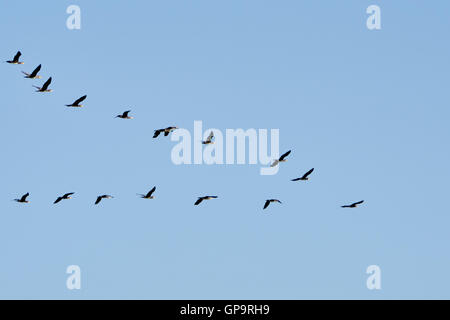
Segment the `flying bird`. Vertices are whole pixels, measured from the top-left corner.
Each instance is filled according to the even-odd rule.
[[[25,77],[23,78],[35,79],[39,79],[42,77],[38,75],[37,75],[41,68],[41,64],[39,65],[34,69],[32,73],[29,73],[22,71],[23,74],[25,74]]]
[[[214,134],[212,130],[209,135],[205,141],[202,141],[202,144],[212,144],[215,143],[211,140],[214,138]]]
[[[154,131],[154,133],[153,138],[157,138],[160,134],[160,133],[164,132],[164,136],[168,136],[169,134],[170,133],[175,130],[179,128],[174,126],[173,126],[162,129],[158,129]]]
[[[343,208],[354,208],[358,206],[358,205],[363,203],[364,201],[365,200],[361,200],[361,201],[353,203],[350,205],[346,205],[340,206]]]
[[[56,204],[62,200],[71,199],[72,197],[70,196],[74,194],[74,192],[70,192],[72,193],[67,193],[62,196],[58,197],[54,202],[54,204]]]
[[[14,199],[14,201],[21,203],[29,203],[29,200],[28,202],[27,198],[29,195],[29,193],[24,194],[20,199]]]
[[[271,167],[275,167],[277,165],[281,162],[285,162],[288,160],[284,159],[291,153],[291,150],[288,151],[282,155],[279,159],[277,159],[272,163]]]
[[[265,203],[263,209],[266,209],[269,205],[270,203],[274,202],[281,203],[279,204],[283,203],[279,200],[277,199],[267,199]]]
[[[314,171],[314,168],[311,169],[302,176],[303,177],[293,179],[290,181],[298,181],[300,180],[305,181],[309,180],[308,176]]]
[[[50,77],[44,84],[42,87],[34,86],[33,87],[37,88],[36,92],[52,92],[52,89],[48,89],[49,86],[52,80],[52,77]]]
[[[103,199],[108,199],[113,198],[113,196],[107,195],[100,195],[102,196],[98,196],[96,200],[95,205],[96,205]]]
[[[130,111],[131,113],[131,110],[130,110],[123,112],[123,114],[115,116],[117,117],[115,118],[129,119],[133,119],[133,117],[129,116],[128,115]]]
[[[155,197],[151,195],[155,192],[156,188],[156,186],[155,186],[146,194],[137,194],[142,197],[140,198],[147,199],[152,199]]]
[[[199,205],[203,200],[208,200],[218,198],[217,196],[205,196],[201,197],[198,197],[197,201],[193,204],[195,205]]]
[[[73,102],[73,103],[65,106],[69,107],[83,107],[83,105],[79,104],[86,99],[87,95],[85,95],[81,97]]]
[[[6,61],[7,63],[14,64],[24,64],[24,62],[19,61],[19,57],[21,56],[21,52],[19,50],[14,57],[13,60],[10,60]]]

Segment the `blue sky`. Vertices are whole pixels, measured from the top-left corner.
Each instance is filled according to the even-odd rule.
[[[448,84],[450,46],[448,42],[450,4],[446,1],[318,1],[176,1],[78,1],[2,2],[0,13],[3,61],[9,59],[21,49],[24,66],[1,64],[2,112],[0,131],[2,154],[0,158],[0,298],[115,299],[335,299],[448,298],[450,259],[448,252],[450,218],[446,203],[450,174]],[[193,131],[193,120],[202,120],[204,128],[280,128],[280,151],[293,149],[288,161],[275,176],[259,176],[259,165],[174,166],[169,155],[175,143],[167,139],[151,139],[154,129],[174,125]],[[374,263],[382,269],[382,291],[366,289],[366,268]],[[381,7],[382,30],[368,31],[366,8],[374,3]],[[81,30],[66,29],[66,8],[73,3],[81,7]],[[80,265],[82,289],[69,291],[66,287],[68,265]],[[52,75],[52,94],[36,94],[31,86],[41,84]],[[42,63],[42,80],[23,79],[20,70],[30,71]],[[63,106],[87,93],[84,109],[70,109]],[[306,184],[289,181],[314,167],[315,171]],[[213,193],[220,197],[194,208],[196,197]],[[136,197],[156,185],[156,199],[147,201]],[[74,199],[52,205],[57,196],[67,192],[76,192]],[[10,200],[30,191],[31,204],[23,205]],[[341,209],[340,205],[364,199],[365,204],[354,210]],[[284,203],[261,210],[266,198],[278,198]],[[131,108],[134,120],[113,119],[115,115]],[[106,193],[116,196],[94,207],[95,196]]]

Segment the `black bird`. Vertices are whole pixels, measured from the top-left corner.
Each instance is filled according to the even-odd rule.
[[[85,95],[81,97],[73,102],[73,103],[65,106],[69,107],[83,107],[83,105],[79,104],[86,99],[87,95]]]
[[[36,88],[37,88],[36,92],[52,92],[52,89],[48,89],[49,86],[52,80],[52,77],[50,77],[44,84],[42,87],[32,86]]]
[[[98,196],[96,200],[95,205],[96,205],[103,199],[108,199],[113,198],[113,196],[107,195],[100,195],[102,196]]]
[[[214,138],[214,134],[212,130],[209,135],[205,141],[202,141],[202,144],[213,144],[215,143],[211,140]]]
[[[269,204],[273,202],[277,202],[281,204],[282,202],[280,200],[276,199],[267,199],[265,203],[263,209],[266,209],[269,205]]]
[[[22,71],[23,74],[25,74],[25,77],[23,78],[35,79],[39,79],[42,77],[38,75],[37,75],[41,68],[41,64],[37,66],[31,74],[30,74],[26,72]]]
[[[130,110],[123,112],[123,114],[115,116],[117,117],[115,118],[129,119],[133,119],[133,117],[129,116],[128,115],[129,111],[130,112],[132,111]]]
[[[288,160],[284,159],[291,153],[291,150],[288,151],[282,155],[279,159],[277,159],[272,163],[271,167],[273,167],[277,165],[281,162],[285,162]]]
[[[29,203],[29,200],[28,202],[27,198],[29,195],[29,193],[24,194],[20,199],[14,199],[14,201],[21,203]]]
[[[303,177],[293,179],[290,181],[297,181],[301,180],[305,181],[310,179],[308,177],[314,170],[314,168],[311,169],[302,176]]]
[[[171,126],[163,129],[158,129],[154,131],[154,134],[153,138],[157,138],[160,134],[160,133],[164,132],[164,136],[168,136],[170,132],[174,131],[174,130],[179,128],[175,126]]]
[[[201,197],[198,197],[197,201],[193,204],[195,205],[199,205],[203,200],[208,200],[218,198],[217,196],[205,196]]]
[[[14,64],[24,64],[24,62],[19,61],[19,57],[21,56],[21,52],[19,50],[14,57],[13,60],[10,60],[6,61],[7,63]]]
[[[152,199],[155,197],[151,195],[155,192],[156,188],[156,186],[155,186],[146,194],[137,194],[142,197],[140,198],[148,199]]]
[[[54,205],[55,204],[61,201],[62,200],[69,199],[73,198],[70,196],[74,194],[74,192],[70,192],[72,193],[67,193],[62,196],[59,197],[54,201]]]
[[[340,206],[343,208],[354,208],[358,206],[358,205],[363,203],[364,201],[365,200],[361,200],[361,201],[353,203],[350,205],[346,205]]]

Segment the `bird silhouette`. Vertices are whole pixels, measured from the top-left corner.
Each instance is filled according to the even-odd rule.
[[[209,135],[205,141],[202,141],[202,144],[212,144],[215,143],[211,140],[214,138],[214,134],[212,130]]]
[[[314,171],[314,168],[311,169],[302,176],[303,177],[293,179],[290,181],[298,181],[300,180],[305,181],[309,180],[308,176]]]
[[[128,115],[130,111],[131,113],[131,110],[130,110],[123,112],[123,114],[115,116],[117,117],[115,118],[129,119],[133,119],[133,117],[129,116]]]
[[[49,86],[52,80],[52,77],[50,77],[44,84],[42,87],[34,86],[33,87],[37,88],[36,92],[52,92],[52,89],[48,89]]]
[[[23,78],[35,79],[39,79],[42,77],[38,75],[37,75],[41,68],[41,64],[39,64],[33,71],[32,73],[29,73],[22,71],[23,74],[25,74],[25,77]]]
[[[202,197],[198,197],[198,198],[194,204],[195,205],[199,205],[203,200],[207,200],[214,199],[218,198],[218,196],[204,196]]]
[[[157,138],[162,132],[164,132],[164,136],[168,136],[171,132],[179,128],[175,126],[173,126],[162,129],[158,129],[154,131],[154,133],[153,138]]]
[[[24,62],[19,61],[20,55],[21,57],[21,53],[19,50],[14,57],[13,60],[8,60],[5,62],[12,64],[24,64]]]
[[[349,205],[344,205],[340,207],[344,208],[354,208],[363,203],[364,201],[365,200],[361,200],[361,201],[353,203]]]
[[[62,196],[58,197],[54,202],[54,204],[56,204],[60,202],[62,200],[71,199],[72,197],[70,196],[74,194],[74,192],[70,192],[72,193],[67,193]]]
[[[277,199],[268,199],[267,201],[266,199],[263,209],[266,209],[270,204],[270,203],[274,202],[281,203],[279,204],[283,203],[279,200]]]
[[[137,194],[142,197],[140,198],[148,199],[152,199],[155,197],[151,195],[155,192],[156,188],[156,186],[155,186],[146,194]]]
[[[284,159],[291,153],[291,150],[288,151],[282,155],[279,159],[274,160],[274,161],[271,166],[271,167],[275,167],[277,165],[281,162],[285,162],[288,160]]]
[[[65,105],[68,107],[83,107],[83,105],[79,104],[86,99],[87,95],[85,95],[81,97],[76,100],[71,104]]]
[[[27,198],[29,195],[29,193],[24,194],[20,199],[14,199],[14,201],[21,203],[29,203],[29,200],[28,202]]]
[[[108,199],[113,198],[113,196],[107,195],[100,195],[102,196],[98,196],[96,200],[95,205],[96,205],[100,203],[102,199]]]

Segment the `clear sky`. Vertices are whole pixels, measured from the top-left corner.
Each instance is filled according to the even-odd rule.
[[[1,1],[1,60],[9,60],[20,49],[25,65],[0,64],[1,109],[0,132],[2,151],[0,159],[0,298],[264,299],[338,298],[342,299],[449,298],[450,279],[448,185],[450,180],[449,121],[450,26],[448,1],[364,0],[326,1],[197,0],[183,1]],[[192,131],[194,119],[203,121],[204,128],[280,129],[280,152],[293,151],[276,176],[260,176],[259,165],[174,165],[169,156],[176,143],[167,138],[152,139],[154,129],[175,125]],[[366,289],[366,269],[370,264],[381,267],[381,291]],[[374,3],[381,7],[381,30],[368,31],[366,8]],[[81,290],[66,289],[66,268],[70,265],[81,266]],[[73,3],[81,7],[81,30],[68,30],[66,8]],[[24,79],[20,71],[31,71],[41,63],[43,80]],[[40,85],[51,75],[53,93],[35,93],[32,85]],[[290,182],[313,166],[315,170],[309,182]],[[87,93],[83,108],[73,109],[63,106]],[[210,193],[220,197],[194,207],[196,197]],[[53,205],[56,196],[76,191],[73,199]],[[284,203],[261,210],[266,198],[278,198]],[[153,201],[136,197],[157,185]],[[133,120],[114,119],[115,115],[131,108]],[[95,196],[106,193],[115,196],[94,207]],[[365,203],[356,209],[343,209],[339,206],[364,199]],[[29,205],[10,201],[30,191]]]

